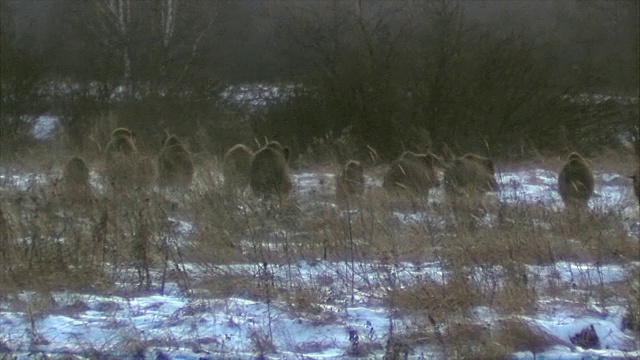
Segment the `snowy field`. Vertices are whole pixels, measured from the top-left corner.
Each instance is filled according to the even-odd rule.
[[[184,292],[177,284],[169,283],[164,289],[130,296],[101,294],[97,295],[62,291],[44,294],[24,291],[17,294],[0,295],[0,353],[10,354],[17,359],[32,359],[45,354],[54,358],[92,358],[99,354],[109,354],[109,358],[192,359],[239,358],[308,359],[349,358],[360,346],[369,349],[367,357],[382,358],[391,325],[396,333],[413,327],[412,317],[389,310],[381,301],[390,281],[402,287],[422,282],[445,283],[450,274],[440,263],[417,263],[337,262],[314,260],[285,265],[235,264],[215,266],[215,270],[230,277],[251,274],[255,278],[266,277],[270,282],[288,284],[289,288],[311,285],[325,299],[316,299],[320,305],[312,311],[296,312],[286,302],[240,297],[214,298],[204,290],[194,289]],[[599,301],[591,293],[593,287],[607,287],[626,281],[629,273],[638,263],[616,264],[582,263],[559,261],[551,265],[525,265],[530,288],[540,295],[534,314],[505,316],[486,306],[475,307],[471,321],[491,329],[507,319],[524,321],[529,327],[553,340],[553,345],[538,352],[523,351],[512,354],[514,359],[632,359],[640,357],[639,339],[623,327],[624,301]],[[563,207],[556,190],[556,172],[539,169],[499,172],[500,192],[494,195],[498,202],[539,205],[555,210]],[[589,205],[592,211],[616,211],[623,214],[623,225],[631,238],[640,236],[638,207],[631,193],[630,180],[623,174],[597,173],[597,190]],[[296,196],[302,199],[321,198],[332,199],[333,174],[295,173]],[[41,174],[24,174],[3,169],[0,173],[0,189],[23,188],[48,182]],[[443,357],[441,347],[431,343],[405,350],[409,358],[430,359]],[[501,286],[492,282],[504,269],[494,267],[471,269],[474,284]],[[592,325],[599,341],[598,349],[587,349],[575,344],[572,338]],[[206,276],[211,267],[188,263],[184,264],[193,279]],[[178,235],[184,243],[196,232],[195,226],[182,219]],[[402,221],[422,221],[428,214],[396,211],[395,216]],[[44,301],[49,304],[50,311],[33,315],[25,304]],[[576,296],[559,298],[547,290],[551,287],[567,289]],[[442,190],[435,190],[429,201],[437,203],[443,199]],[[367,177],[368,188],[378,187],[381,182],[379,178]],[[100,183],[97,175],[93,174],[94,184]]]
[[[358,333],[360,345],[367,342],[382,352],[392,315],[388,310],[368,300],[371,294],[359,294],[353,305],[336,303],[323,305],[316,315],[305,317],[297,316],[286,310],[286,306],[239,298],[213,299],[186,297],[175,289],[163,295],[155,294],[133,297],[87,295],[62,292],[52,294],[50,300],[56,304],[57,311],[36,319],[33,332],[26,313],[6,311],[7,304],[1,304],[0,330],[4,350],[24,351],[23,359],[36,352],[58,354],[109,353],[116,357],[128,357],[140,347],[148,358],[156,358],[163,354],[169,358],[192,359],[215,358],[222,356],[237,358],[255,358],[260,338],[271,336],[277,352],[267,358],[343,358],[353,344],[353,332]],[[632,358],[639,355],[637,340],[622,331],[622,308],[618,306],[603,306],[593,303],[585,310],[583,304],[549,298],[542,301],[538,314],[520,317],[526,322],[558,340],[558,345],[536,356],[547,359]],[[549,272],[558,272],[561,284],[568,287],[576,280],[580,283],[600,282],[604,284],[621,280],[623,268],[613,266],[597,269],[587,264],[562,263],[553,267],[529,268],[530,273],[542,279]],[[312,264],[304,262],[295,265],[295,281],[313,281],[328,275],[348,277],[346,265],[319,262]],[[585,350],[572,345],[570,338],[592,324],[600,339],[601,350]],[[438,272],[437,268],[400,264],[393,270],[412,281],[429,277]],[[489,309],[480,306],[474,312],[477,321],[489,325],[499,322],[502,318]],[[423,347],[410,350],[412,358],[437,358],[441,352],[436,348]],[[380,267],[373,264],[356,264],[370,278],[377,279]],[[410,319],[395,316],[394,325],[397,330],[409,325]],[[26,302],[38,294],[22,293],[16,301]],[[523,352],[514,354],[517,359],[534,358],[532,353]],[[370,280],[358,276],[358,283]],[[286,276],[277,272],[273,276]]]

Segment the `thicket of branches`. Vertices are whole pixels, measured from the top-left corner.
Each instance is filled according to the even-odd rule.
[[[197,0],[185,2],[174,0],[14,1],[1,1],[2,143],[6,148],[9,139],[24,139],[30,128],[30,118],[46,111],[61,117],[72,146],[82,149],[99,114],[114,112],[121,123],[153,138],[166,129],[190,137],[203,129],[216,144],[202,145],[220,151],[239,139],[238,130],[246,128],[246,120],[220,102],[220,93],[229,85],[241,83],[297,84],[301,94],[251,114],[252,131],[246,138],[268,136],[290,144],[300,153],[318,137],[348,129],[353,141],[373,147],[384,157],[394,156],[403,149],[421,150],[446,143],[458,151],[524,155],[531,149],[558,151],[575,148],[585,151],[616,133],[637,127],[637,104],[626,105],[618,101],[567,101],[582,93],[638,96],[638,2],[630,1],[503,2],[499,1],[363,1],[359,0],[246,2]]]

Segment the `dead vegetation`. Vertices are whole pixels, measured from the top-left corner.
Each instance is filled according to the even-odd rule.
[[[176,283],[185,294],[195,299],[237,297],[263,301],[318,324],[335,321],[335,312],[327,310],[327,306],[343,306],[358,302],[377,303],[393,311],[395,321],[410,319],[401,330],[390,327],[390,340],[385,344],[354,329],[346,354],[362,357],[381,350],[398,359],[424,344],[436,345],[451,358],[507,358],[515,351],[538,352],[559,343],[517,317],[537,312],[540,299],[550,296],[587,302],[593,298],[602,303],[623,296],[629,309],[625,327],[638,333],[637,283],[630,280],[616,284],[616,290],[596,278],[570,284],[554,275],[553,268],[565,262],[597,264],[631,264],[640,260],[640,244],[621,226],[624,215],[618,211],[566,212],[530,203],[499,204],[491,201],[461,222],[446,202],[435,200],[443,190],[433,191],[429,198],[388,194],[379,186],[368,183],[364,192],[350,200],[347,207],[335,206],[334,178],[326,178],[320,192],[302,193],[297,189],[288,197],[261,199],[246,191],[226,192],[220,161],[204,157],[196,165],[191,186],[180,191],[137,187],[113,189],[100,178],[90,180],[95,198],[88,208],[68,207],[63,195],[66,190],[55,170],[24,188],[7,188],[0,193],[0,241],[2,262],[0,288],[8,294],[32,289],[44,295],[59,289],[96,293],[163,291],[167,283]],[[256,353],[267,355],[278,351],[267,329],[251,334]],[[471,319],[478,306],[493,309],[504,317],[493,329]],[[301,262],[324,268],[318,275],[301,279],[296,267]],[[30,305],[34,314],[55,310],[55,305],[48,306],[40,299]],[[366,174],[383,174],[379,167],[367,165]],[[547,266],[550,270],[548,276],[541,276],[534,268]],[[90,169],[100,169],[100,160],[88,163]],[[576,289],[589,295],[576,296]]]

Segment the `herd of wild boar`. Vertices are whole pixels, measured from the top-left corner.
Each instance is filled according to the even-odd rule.
[[[108,184],[115,190],[122,190],[130,188],[144,189],[152,187],[156,182],[160,187],[171,188],[187,188],[191,184],[194,172],[194,168],[191,154],[175,135],[167,133],[162,142],[162,147],[156,160],[139,154],[135,144],[135,135],[131,130],[124,128],[118,128],[112,131],[110,139],[105,148],[104,153],[105,166],[104,177]],[[86,203],[93,198],[89,181],[89,169],[84,160],[78,156],[74,156],[65,163],[62,180],[62,187],[65,198],[74,203]]]
[[[437,167],[444,169],[443,185],[448,199],[452,201],[476,198],[487,192],[499,190],[492,159],[473,154],[456,157],[447,151],[442,158],[430,153],[422,154],[406,151],[400,157],[389,164],[383,179],[383,187],[388,194],[427,195],[430,189],[441,185],[436,172]],[[137,151],[133,132],[125,128],[114,129],[104,152],[105,162],[105,178],[114,189],[126,187],[147,188],[155,184],[164,188],[184,189],[190,187],[194,174],[194,167],[190,152],[175,135],[166,134],[156,161],[147,156],[140,156]],[[281,196],[290,193],[293,188],[289,167],[290,149],[273,140],[255,151],[242,144],[235,145],[225,153],[223,165],[224,187],[229,191],[243,190],[249,187],[256,196]],[[558,191],[567,208],[585,207],[593,194],[595,184],[593,172],[585,159],[576,152],[572,152],[558,175]],[[92,197],[89,181],[89,168],[81,157],[75,156],[68,160],[64,168],[62,183],[65,195],[71,202],[85,202]],[[336,176],[336,202],[340,204],[364,193],[365,181],[363,164],[356,160],[348,160]],[[632,177],[635,193],[640,204],[640,164]]]

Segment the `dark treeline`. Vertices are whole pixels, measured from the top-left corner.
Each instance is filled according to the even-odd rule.
[[[433,0],[377,1],[351,0],[309,1],[105,0],[1,0],[1,63],[2,107],[0,115],[3,147],[22,141],[30,126],[28,117],[47,112],[60,116],[71,146],[82,149],[89,134],[107,114],[116,114],[119,123],[156,137],[165,129],[192,138],[195,146],[219,152],[234,142],[267,136],[291,144],[298,154],[319,138],[331,139],[347,133],[352,143],[371,146],[383,157],[394,156],[403,149],[421,150],[446,144],[458,151],[475,151],[496,156],[507,154],[523,156],[532,149],[555,151],[592,148],[593,144],[605,144],[612,135],[637,127],[637,104],[629,106],[620,101],[568,101],[581,93],[637,97],[639,80],[639,6],[637,0],[599,1],[467,1]],[[230,85],[243,83],[298,84],[299,94],[262,111],[241,112],[221,103],[219,94]],[[198,144],[196,132],[210,135]]]

